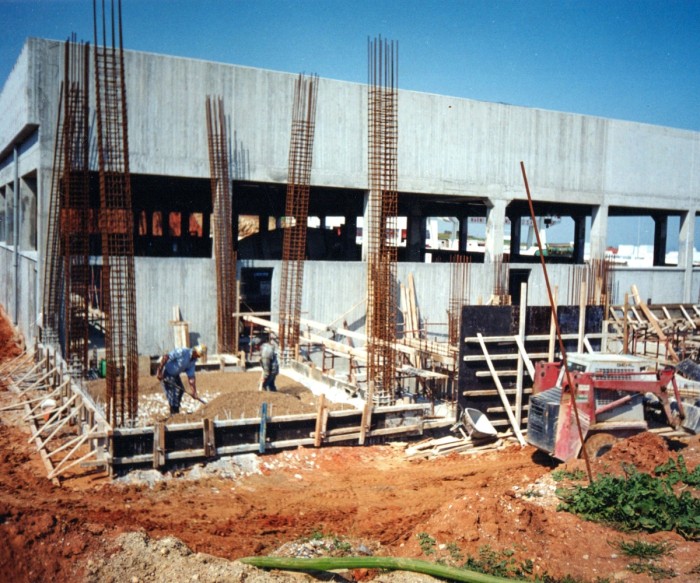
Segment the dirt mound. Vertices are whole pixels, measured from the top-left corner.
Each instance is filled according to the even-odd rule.
[[[52,485],[25,425],[10,425],[21,420],[21,410],[0,411],[0,579],[13,582],[182,581],[317,581],[323,577],[259,571],[230,561],[246,556],[274,554],[293,541],[308,541],[321,533],[325,537],[363,541],[374,555],[413,557],[460,566],[468,557],[513,565],[530,573],[526,578],[550,576],[584,582],[623,580],[629,583],[649,583],[651,577],[630,571],[631,560],[610,544],[619,539],[674,543],[675,549],[658,564],[677,573],[676,581],[700,581],[700,544],[671,533],[623,533],[555,509],[553,470],[581,467],[582,460],[558,466],[529,447],[511,446],[496,452],[411,460],[404,454],[405,444],[359,447],[301,448],[260,456],[259,471],[222,475],[205,475],[196,481],[175,470],[167,481],[125,483],[113,480],[89,467],[76,467],[59,488]],[[682,453],[691,472],[700,462],[700,436],[670,440],[648,433],[615,443],[608,454],[594,461],[594,473],[620,471],[623,463],[635,464],[644,472]],[[218,412],[250,402],[250,416],[258,415],[261,394],[277,409],[283,399],[303,409],[307,397],[297,394],[294,380],[280,378],[280,395],[257,392],[259,374],[203,373],[197,376],[201,393]],[[430,581],[427,577],[411,574],[358,571],[335,576],[335,581],[374,580],[388,583]],[[162,390],[152,376],[142,384],[144,401],[159,401]],[[229,394],[219,392],[219,374],[238,380]],[[14,404],[12,393],[0,391],[0,409]]]
[[[277,378],[277,392],[259,391],[261,372],[255,370],[247,372],[238,372],[200,371],[196,374],[198,394],[206,403],[197,402],[187,394],[183,395],[181,413],[168,418],[168,407],[161,384],[155,376],[148,375],[139,377],[139,416],[141,425],[147,425],[167,419],[167,424],[197,421],[206,418],[219,420],[260,417],[262,404],[267,403],[267,416],[292,415],[317,412],[319,399],[303,385],[282,373]],[[106,382],[103,378],[87,382],[87,389],[97,403],[104,403],[106,392]],[[329,409],[353,408],[350,404],[327,403]]]
[[[88,562],[86,570],[85,583],[122,583],[126,581],[147,581],[153,583],[190,583],[194,581],[236,581],[278,583],[296,582],[301,581],[299,577],[283,573],[269,574],[241,563],[201,553],[194,553],[179,539],[169,536],[156,540],[141,532],[124,534],[116,538],[103,553]]]

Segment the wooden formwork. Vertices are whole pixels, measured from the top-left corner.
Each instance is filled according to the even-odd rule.
[[[32,351],[4,364],[0,369],[0,378],[17,397],[17,403],[6,408],[20,409],[24,411],[23,420],[27,422],[31,433],[29,441],[35,444],[48,473],[48,478],[58,485],[67,471],[77,466],[106,466],[106,444],[110,428],[109,424],[89,396],[70,375],[64,362],[53,350],[37,344]]]
[[[521,444],[525,443],[522,433],[526,429],[531,387],[535,372],[534,362],[542,360],[553,360],[559,352],[551,308],[542,306],[526,306],[523,292],[520,306],[467,306],[463,308],[460,350],[459,403],[462,408],[474,408],[484,413],[501,434],[512,433]],[[560,306],[555,310],[566,351],[598,351],[605,343],[603,328],[603,308],[599,306]]]
[[[633,285],[631,294],[626,295],[626,302],[621,305],[612,305],[609,309],[608,333],[617,346],[618,351],[641,355],[670,364],[674,364],[687,358],[697,360],[700,356],[700,307],[696,304],[647,304],[640,299],[638,291]]]
[[[142,466],[161,468],[174,463],[192,462],[245,453],[264,453],[302,446],[319,447],[325,444],[354,445],[376,438],[422,436],[431,423],[427,420],[429,405],[425,404],[373,408],[369,427],[363,431],[363,410],[348,410],[332,411],[326,406],[325,399],[321,399],[317,412],[297,415],[269,416],[264,402],[259,417],[227,420],[204,420],[196,422],[171,425],[158,424],[154,426],[113,430],[110,437],[110,465],[113,471]]]
[[[17,403],[5,408],[23,409],[31,432],[30,441],[35,444],[45,464],[49,478],[58,484],[67,471],[75,466],[101,468],[111,475],[142,466],[158,468],[250,452],[263,453],[302,446],[319,447],[328,444],[350,445],[394,438],[421,436],[427,431],[441,428],[453,421],[432,417],[432,403],[407,404],[385,407],[331,411],[325,399],[321,397],[317,413],[297,415],[269,416],[267,404],[263,402],[259,417],[227,420],[205,419],[197,422],[168,425],[161,423],[145,427],[113,427],[108,423],[100,409],[76,380],[71,377],[64,362],[52,349],[37,345],[32,353],[26,353],[0,366],[0,379],[17,395]]]

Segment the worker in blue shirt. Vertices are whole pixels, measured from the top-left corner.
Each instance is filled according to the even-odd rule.
[[[260,349],[261,360],[260,361],[263,372],[261,382],[260,390],[271,391],[277,391],[275,380],[279,372],[279,364],[276,345],[276,341],[272,340],[263,344]]]
[[[177,348],[162,356],[157,371],[157,378],[162,384],[170,409],[170,415],[179,413],[181,400],[185,390],[180,375],[185,372],[191,390],[190,395],[194,399],[198,399],[195,374],[195,363],[198,358],[206,359],[207,345],[200,344],[192,348]]]

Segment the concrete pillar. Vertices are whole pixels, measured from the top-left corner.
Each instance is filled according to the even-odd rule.
[[[342,238],[342,244],[345,251],[345,258],[354,260],[356,256],[357,218],[356,213],[353,210],[345,215],[345,220],[342,230],[341,228]]]
[[[683,213],[680,218],[679,244],[678,253],[678,267],[684,269],[684,275],[683,294],[682,303],[689,303],[693,301],[692,297],[692,284],[693,266],[696,214],[697,210],[694,208]]]
[[[459,252],[466,252],[468,244],[468,225],[470,217],[466,216],[462,216],[459,219],[460,228],[459,226],[459,241],[458,248]]]
[[[370,208],[370,192],[367,190],[364,194],[363,217],[362,237],[361,248],[361,260],[366,262],[368,259],[368,237],[370,225],[369,226]]]
[[[590,259],[604,259],[607,246],[607,231],[609,207],[606,205],[601,205],[593,208],[591,224],[590,247]]]
[[[653,261],[653,266],[662,266],[666,264],[665,256],[666,254],[668,227],[668,216],[666,215],[653,216],[654,224],[654,238]]]
[[[33,177],[23,177],[20,182],[20,249],[24,251],[33,251],[37,250],[37,180]]]
[[[485,262],[492,262],[499,256],[503,255],[504,246],[503,241],[504,237],[505,213],[508,201],[501,199],[487,199],[487,206],[486,227],[485,240]]]
[[[519,255],[521,250],[521,215],[517,215],[510,218],[510,253],[511,259]],[[516,289],[517,293],[519,293],[519,288]]]
[[[583,264],[585,260],[585,234],[586,216],[573,217],[574,225],[573,257],[572,258],[574,264]]]
[[[410,208],[410,213],[407,217],[407,251],[406,255],[407,261],[416,262],[423,262],[425,258],[426,232],[426,219],[423,215],[420,205],[416,204]]]

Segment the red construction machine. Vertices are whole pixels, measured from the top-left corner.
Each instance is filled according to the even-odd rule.
[[[616,439],[647,430],[649,426],[645,414],[645,402],[653,402],[657,410],[661,409],[668,424],[677,429],[685,417],[684,406],[680,398],[674,368],[651,369],[649,360],[633,355],[591,354],[574,353],[567,357],[568,375],[560,362],[537,362],[535,378],[528,414],[527,440],[530,444],[564,462],[579,455],[582,447],[582,438],[589,456],[595,457],[603,454]],[[697,427],[688,429],[697,433]]]

